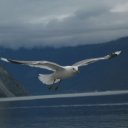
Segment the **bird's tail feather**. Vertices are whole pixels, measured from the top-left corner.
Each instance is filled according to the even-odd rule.
[[[45,74],[39,74],[38,79],[43,83],[47,85],[50,85],[60,82],[60,79],[54,79],[53,74],[43,75]]]
[[[39,74],[38,79],[43,83],[47,85],[50,85],[54,83],[54,78],[53,80],[52,74],[45,75],[41,74]]]

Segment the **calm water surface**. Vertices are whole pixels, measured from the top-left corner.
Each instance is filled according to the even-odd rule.
[[[94,100],[95,102],[94,98],[92,103],[88,103],[82,102],[86,100],[83,99],[81,102],[80,99],[70,99],[70,102],[66,100],[67,101],[63,100],[60,104],[60,101],[51,100],[47,101],[47,100],[44,102],[40,101],[32,102],[34,101],[26,102],[20,102],[6,103],[0,104],[0,128],[128,128],[128,103],[126,102],[119,102],[109,103],[108,101],[103,103],[95,103]],[[77,101],[71,103],[72,100]]]

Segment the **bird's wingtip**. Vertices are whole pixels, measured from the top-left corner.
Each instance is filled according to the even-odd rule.
[[[0,60],[7,62],[9,62],[7,58],[1,57]]]
[[[114,52],[108,55],[107,57],[108,59],[112,59],[112,58],[116,57],[121,54],[122,51],[118,51]]]
[[[117,51],[113,53],[117,54],[115,55],[120,55],[122,51]]]

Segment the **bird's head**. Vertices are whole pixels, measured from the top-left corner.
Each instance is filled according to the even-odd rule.
[[[75,73],[79,73],[79,70],[77,66],[73,66],[72,69],[73,72]]]

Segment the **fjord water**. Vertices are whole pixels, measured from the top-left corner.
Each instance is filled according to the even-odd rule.
[[[0,103],[0,127],[3,128],[128,128],[128,104],[127,99],[128,95],[118,95],[114,96],[109,96],[87,97],[83,97],[52,99],[38,100],[32,101],[28,101],[6,102]]]

